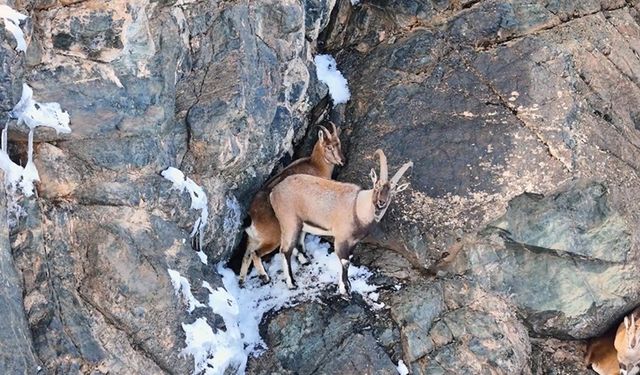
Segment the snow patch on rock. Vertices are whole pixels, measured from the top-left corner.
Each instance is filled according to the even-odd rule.
[[[328,86],[329,92],[334,104],[335,105],[347,102],[350,98],[350,93],[347,80],[337,68],[337,64],[334,58],[329,55],[317,55],[314,59],[316,70],[317,78]]]
[[[190,324],[181,324],[186,336],[184,354],[193,356],[195,367],[194,374],[221,375],[228,369],[233,369],[233,373],[244,374],[249,356],[257,357],[268,348],[260,335],[259,325],[267,312],[280,310],[307,301],[318,300],[322,292],[331,287],[335,288],[342,266],[336,256],[328,253],[329,244],[321,242],[319,237],[308,235],[305,243],[307,252],[312,258],[311,263],[300,270],[294,262],[293,267],[299,287],[295,290],[289,290],[282,277],[275,277],[281,269],[282,263],[278,257],[265,265],[269,273],[273,278],[270,285],[262,285],[255,270],[249,275],[243,288],[239,287],[236,274],[222,263],[217,265],[217,271],[222,277],[224,288],[213,289],[206,281],[201,285],[210,292],[207,304],[213,312],[223,318],[225,329],[215,331],[203,316]],[[366,267],[352,266],[348,269],[353,291],[360,294],[375,309],[377,304],[372,300],[379,298],[376,292],[378,286],[367,283],[372,274]],[[175,271],[169,270],[176,293],[182,295],[189,312],[204,304],[194,299],[188,280]]]
[[[20,22],[29,17],[23,14],[18,12],[12,8],[6,5],[0,5],[0,18],[3,19],[5,28],[11,33],[16,41],[16,50],[22,52],[26,52],[27,44],[24,33],[20,27]]]
[[[193,237],[197,232],[199,235],[199,240],[202,241],[204,230],[208,222],[208,198],[202,187],[197,184],[191,179],[185,176],[182,171],[174,167],[170,167],[160,173],[162,176],[173,183],[172,189],[175,189],[182,193],[186,190],[189,194],[191,199],[191,204],[190,208],[201,211],[200,216],[194,224],[190,237]],[[200,249],[202,248],[202,244],[200,243]]]

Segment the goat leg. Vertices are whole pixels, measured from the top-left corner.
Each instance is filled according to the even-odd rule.
[[[296,248],[294,249],[294,253],[293,255],[297,258],[299,263],[302,265],[307,265],[311,262],[309,262],[309,258],[307,254],[305,240],[306,234],[305,232],[301,232],[299,240],[300,248],[300,249]]]
[[[264,285],[270,282],[270,279],[264,267],[260,257],[254,252],[252,252],[251,255],[253,262],[254,266],[258,272],[259,276],[262,281]]]
[[[351,285],[348,276],[348,271],[350,263],[349,259],[350,247],[346,243],[342,243],[336,246],[336,254],[340,260],[341,266],[341,270],[339,282],[339,289],[340,293],[344,296],[350,296],[351,292]]]
[[[283,265],[282,267],[285,274],[286,282],[289,289],[296,289],[297,285],[293,277],[293,274],[291,266],[291,256],[294,249],[288,249],[282,252]]]
[[[249,250],[248,247],[243,257],[239,278],[239,285],[242,287],[244,284],[250,265],[252,261],[252,254]]]

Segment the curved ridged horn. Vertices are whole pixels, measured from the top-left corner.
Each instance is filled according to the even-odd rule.
[[[324,131],[326,137],[329,138],[331,137],[331,133],[323,126],[322,125],[318,125],[318,127]]]
[[[410,161],[406,163],[395,173],[395,174],[391,180],[390,183],[392,187],[396,186],[396,185],[404,174],[408,169],[413,167],[413,163],[414,162]]]
[[[374,155],[378,155],[380,163],[380,175],[379,179],[380,183],[386,183],[388,180],[388,172],[387,159],[384,153],[381,149],[377,149]]]
[[[340,132],[339,130],[333,122],[330,122],[332,126],[334,136],[337,137],[339,136]]]

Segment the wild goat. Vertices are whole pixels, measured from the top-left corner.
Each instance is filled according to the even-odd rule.
[[[268,283],[270,279],[262,263],[261,258],[275,250],[280,244],[280,226],[269,200],[269,195],[274,186],[290,175],[299,174],[307,174],[330,180],[335,165],[343,165],[345,161],[341,148],[341,143],[339,138],[340,132],[332,122],[333,134],[328,131],[325,127],[321,126],[318,135],[318,139],[313,149],[311,156],[299,159],[295,161],[266,182],[262,189],[255,195],[249,210],[251,224],[245,231],[248,236],[248,242],[242,263],[238,283],[243,284],[252,260],[264,284]],[[299,261],[304,264],[308,262],[304,254],[304,233],[300,233],[300,241],[303,246],[302,253],[298,254]]]
[[[632,313],[625,317],[623,322],[616,329],[612,329],[603,336],[589,341],[585,358],[586,363],[591,365],[594,371],[601,375],[636,375],[640,374],[640,321],[636,321],[640,316],[640,308],[636,308]]]
[[[586,366],[590,365],[594,371],[601,375],[620,375],[620,369],[617,357],[617,352],[614,346],[616,335],[616,328],[610,330],[603,336],[589,340],[587,347],[587,352],[585,358]]]
[[[370,175],[373,183],[373,189],[365,190],[356,185],[329,180],[307,175],[295,175],[286,178],[271,191],[270,200],[281,229],[280,249],[283,256],[283,269],[288,287],[293,290],[296,286],[291,269],[291,256],[300,233],[303,232],[334,237],[334,248],[342,266],[339,282],[340,293],[344,295],[350,294],[350,284],[348,277],[349,258],[353,247],[366,236],[373,224],[381,220],[394,196],[408,187],[408,183],[398,186],[397,184],[407,169],[414,165],[411,161],[404,164],[391,180],[388,180],[387,159],[380,149],[374,153],[380,157],[380,177],[379,181],[373,168]]]
[[[640,318],[640,308],[636,308],[632,313],[625,317],[623,323],[620,324],[617,331],[614,344],[617,351],[617,357],[619,364],[621,375],[636,375],[640,374],[640,321],[637,319]]]

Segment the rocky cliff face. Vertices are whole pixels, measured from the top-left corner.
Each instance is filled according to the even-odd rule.
[[[210,291],[223,285],[214,263],[229,261],[239,241],[246,207],[251,197],[294,144],[311,145],[315,132],[306,129],[325,112],[344,129],[348,160],[337,179],[369,185],[368,170],[375,165],[373,150],[384,148],[393,170],[410,158],[414,163],[410,189],[400,194],[373,235],[356,250],[355,261],[373,269],[384,309],[374,310],[358,296],[346,303],[329,292],[321,299],[268,315],[260,330],[270,350],[248,362],[248,373],[395,373],[401,359],[413,374],[505,373],[582,374],[583,339],[600,334],[640,302],[639,266],[639,134],[640,4],[625,0],[360,1],[296,1],[4,0],[7,5],[30,17],[19,23],[29,45],[24,53],[16,51],[16,41],[8,28],[0,27],[0,120],[6,123],[26,81],[41,102],[57,102],[71,115],[71,134],[37,128],[34,159],[40,176],[37,198],[9,194],[0,211],[22,212],[14,226],[0,225],[0,366],[7,373],[193,373],[194,359],[183,354],[186,325],[204,319],[216,330],[228,330],[221,316],[203,307]],[[159,173],[172,165],[179,168],[207,192],[208,224],[196,242],[189,235],[199,214],[190,208],[189,194],[177,192]],[[325,51],[334,55],[351,88],[351,101],[332,108],[325,86],[316,79],[313,55]],[[26,128],[9,121],[9,154],[14,161],[26,160]],[[169,272],[169,268],[186,278],[198,302],[187,312]],[[200,244],[209,261],[203,262],[192,246]]]

